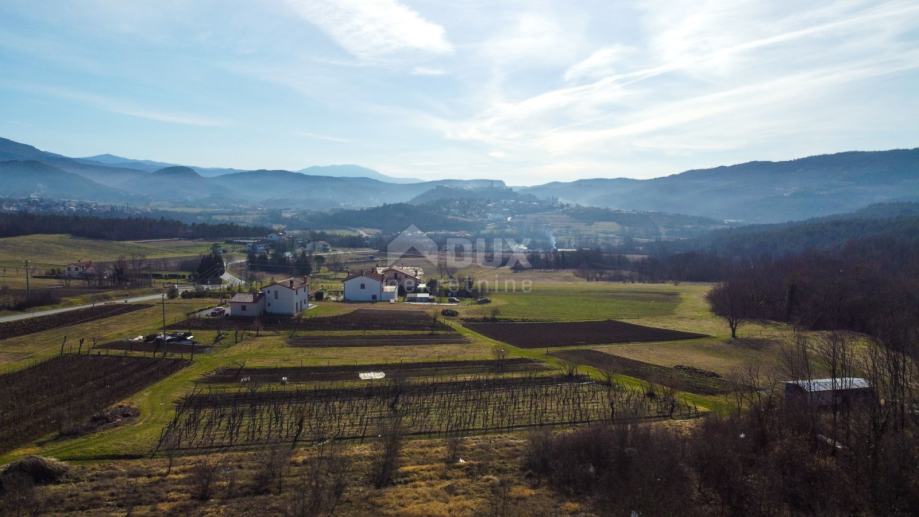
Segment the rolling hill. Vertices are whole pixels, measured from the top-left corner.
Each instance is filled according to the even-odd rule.
[[[624,209],[674,212],[750,222],[782,222],[851,211],[873,203],[890,201],[919,199],[919,149],[870,152],[847,152],[779,162],[760,161],[693,171],[647,180],[619,179],[597,179],[550,183],[519,190],[544,198],[556,198],[563,202],[579,203],[583,205]]]
[[[585,206],[649,212],[676,213],[752,223],[775,223],[849,212],[874,203],[919,200],[919,149],[839,153],[778,162],[759,161],[685,172],[655,179],[602,178],[552,183],[509,190],[501,180],[451,180],[421,181],[391,177],[357,165],[315,166],[296,172],[281,170],[244,171],[187,167],[147,160],[133,160],[112,155],[101,155],[80,159],[70,158],[0,137],[0,161],[38,162],[89,181],[81,182],[69,176],[54,186],[48,183],[50,171],[34,172],[42,178],[27,179],[25,170],[36,165],[8,165],[0,190],[6,196],[34,193],[48,196],[97,201],[128,198],[139,202],[186,203],[207,199],[215,202],[316,210],[368,208],[385,204],[447,202],[459,199],[512,199],[522,195]]]
[[[309,175],[318,176],[357,178],[367,178],[390,183],[416,183],[421,182],[421,180],[410,178],[401,178],[389,176],[372,169],[356,165],[346,164],[342,165],[312,166],[298,171],[298,172]]]

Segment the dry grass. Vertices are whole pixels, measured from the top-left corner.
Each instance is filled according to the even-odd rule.
[[[407,440],[402,451],[401,462],[392,486],[374,489],[367,480],[373,463],[374,445],[369,443],[345,445],[342,451],[348,465],[345,491],[334,515],[384,515],[421,516],[492,515],[500,496],[513,515],[590,515],[583,503],[564,499],[547,488],[533,485],[522,470],[520,460],[525,443],[525,435],[519,433],[465,438],[459,452],[462,461],[445,466],[446,442],[442,440]],[[63,484],[36,488],[44,511],[58,515],[123,514],[130,510],[134,516],[163,513],[233,515],[253,513],[279,514],[288,508],[308,471],[309,460],[316,453],[313,448],[296,449],[284,467],[280,490],[259,494],[253,483],[259,469],[259,453],[242,452],[178,458],[167,476],[168,462],[164,459],[129,460],[74,465]],[[220,464],[208,501],[195,497],[198,486],[196,479],[203,461]]]

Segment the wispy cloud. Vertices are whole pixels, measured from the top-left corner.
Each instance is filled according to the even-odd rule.
[[[440,129],[448,139],[483,143],[495,152],[525,150],[546,160],[563,159],[582,162],[584,155],[615,160],[640,148],[663,150],[669,141],[675,152],[725,150],[745,146],[758,137],[780,138],[780,124],[770,124],[770,132],[756,132],[771,120],[788,122],[796,117],[795,110],[822,109],[821,96],[860,81],[919,68],[919,47],[914,39],[903,38],[919,21],[919,3],[894,1],[879,5],[849,2],[796,11],[792,18],[769,10],[769,4],[740,1],[736,4],[713,3],[673,10],[669,1],[662,4],[647,2],[648,38],[642,45],[605,45],[565,69],[560,78],[567,84],[515,101],[494,101],[466,120],[438,120],[432,126]],[[706,139],[693,134],[700,123]],[[788,134],[796,130],[793,124],[784,125]],[[876,31],[879,24],[887,28],[882,34]]]
[[[374,60],[409,51],[418,51],[435,54],[447,54],[453,52],[453,47],[447,39],[444,27],[423,18],[420,14],[396,0],[288,0],[288,4],[301,16],[318,27],[349,53],[361,59]]]
[[[589,57],[570,66],[565,72],[563,77],[566,82],[577,81],[585,79],[595,79],[612,75],[615,71],[615,66],[625,57],[635,52],[635,49],[622,45],[614,45],[601,48],[593,52]]]
[[[0,87],[5,87],[29,93],[36,93],[77,102],[81,104],[112,113],[164,123],[202,127],[224,127],[230,125],[229,121],[225,119],[167,110],[161,110],[140,105],[132,101],[55,86],[0,80]]]
[[[294,131],[293,134],[299,137],[327,142],[338,143],[351,143],[351,140],[344,138],[338,137],[322,134],[310,132],[302,131]]]

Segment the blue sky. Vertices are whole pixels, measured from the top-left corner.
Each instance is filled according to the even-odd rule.
[[[843,150],[917,147],[919,136],[919,2],[654,1],[635,1],[323,0],[231,1],[4,0],[0,5],[0,135],[75,157],[102,153],[204,166],[299,169],[313,164],[358,163],[391,175],[424,178],[500,178],[514,185],[592,177],[653,177],[690,169],[761,159],[784,159]]]

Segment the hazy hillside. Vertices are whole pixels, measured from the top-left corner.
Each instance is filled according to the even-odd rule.
[[[342,165],[313,166],[297,171],[304,174],[319,176],[341,177],[354,178],[368,178],[391,183],[416,183],[422,181],[414,178],[399,178],[386,175],[372,169],[356,165],[346,164]]]
[[[657,210],[755,222],[778,222],[851,211],[868,204],[887,201],[919,199],[919,149],[872,152],[850,152],[817,156],[782,162],[756,162],[692,171],[651,180],[605,179],[582,180],[568,183],[556,182],[520,190],[545,198],[554,197],[562,201],[594,206],[641,210]]]
[[[100,185],[79,175],[71,173],[45,163],[33,160],[23,161],[14,160],[0,162],[0,183],[2,187],[0,194],[4,197],[28,197],[34,195],[65,199],[80,199],[104,201],[124,201],[130,199],[129,195],[123,192]]]
[[[792,254],[815,249],[823,250],[840,248],[853,240],[878,239],[894,239],[904,241],[919,241],[919,203],[894,203],[873,205],[854,212],[790,223],[752,225],[714,231],[693,240],[680,243],[677,248],[708,251],[715,254],[748,257],[757,257]]]
[[[91,200],[108,200],[119,195],[141,201],[181,204],[206,199],[219,203],[266,205],[276,208],[316,210],[369,207],[408,202],[418,204],[444,202],[463,199],[505,201],[531,195],[539,199],[620,210],[685,214],[752,223],[775,223],[845,213],[874,203],[919,200],[919,149],[870,152],[850,152],[809,157],[785,162],[754,162],[687,172],[648,180],[617,178],[557,182],[511,190],[500,180],[440,180],[423,182],[387,176],[357,165],[314,166],[298,172],[278,170],[243,171],[186,167],[149,160],[133,160],[112,155],[99,155],[82,159],[70,158],[6,139],[0,139],[0,160],[37,161],[94,182],[75,185],[72,191],[26,179],[20,171],[0,187],[9,192],[44,192],[46,196]],[[176,168],[184,173],[165,181],[156,172]]]

